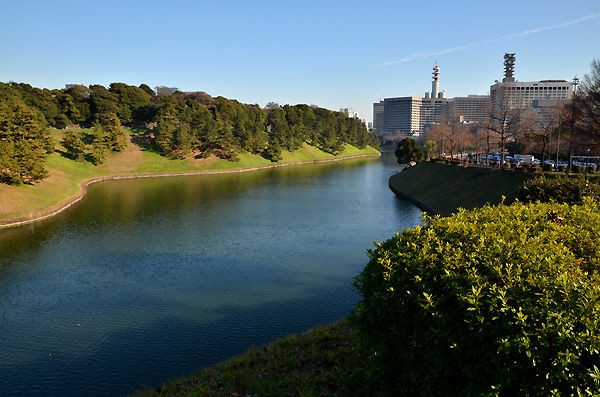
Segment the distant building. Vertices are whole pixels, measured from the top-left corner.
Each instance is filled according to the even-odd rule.
[[[547,80],[523,82],[516,81],[514,77],[514,72],[515,54],[505,54],[504,60],[505,74],[502,82],[497,82],[490,87],[491,102],[493,107],[493,111],[497,113],[508,110],[515,109],[521,109],[533,113],[538,121],[543,122],[549,118],[551,112],[555,111],[559,104],[571,100],[573,96],[573,83],[566,80]]]
[[[344,108],[340,109],[340,112],[344,113],[347,117],[354,118],[360,118],[358,112],[354,112],[352,108]]]
[[[510,109],[519,108],[534,114],[537,121],[542,123],[547,120],[560,104],[573,98],[573,83],[566,80],[548,80],[524,82],[520,82],[515,79],[515,62],[516,58],[514,53],[507,53],[504,57],[504,78],[490,87],[490,95],[469,95],[465,97],[446,98],[446,91],[440,90],[439,67],[434,65],[431,92],[427,92],[424,97],[412,96],[408,97],[386,98],[373,104],[373,117],[375,134],[385,141],[397,141],[409,136],[418,136],[431,125],[441,121],[444,116],[457,116],[465,123],[489,122],[491,112],[497,112],[501,109]]]
[[[423,98],[415,96],[415,97],[384,98],[384,107],[383,128],[382,135],[387,135],[388,140],[393,140],[394,135],[399,139],[417,134],[422,130],[421,115],[421,110]]]
[[[156,95],[169,95],[174,93],[178,91],[179,89],[175,87],[157,86],[155,88]]]
[[[470,95],[466,97],[446,98],[446,92],[440,89],[439,66],[435,65],[433,69],[432,87],[431,92],[427,92],[424,97],[414,96],[407,97],[387,98],[373,105],[373,113],[375,132],[383,141],[397,141],[410,136],[417,137],[430,126],[440,121],[443,117],[451,114],[459,116],[465,122],[477,122],[486,120],[489,114],[489,107],[490,97],[486,95]]]
[[[384,124],[384,101],[382,100],[379,102],[373,104],[373,129],[376,135],[379,134],[383,134],[384,130],[383,128]]]
[[[451,115],[459,115],[463,117],[466,122],[484,122],[488,120],[490,108],[490,95],[469,95],[466,97],[454,97],[448,101],[445,113]]]

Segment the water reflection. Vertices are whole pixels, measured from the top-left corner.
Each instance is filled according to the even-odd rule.
[[[404,227],[418,224],[421,213],[412,205],[397,199],[387,188],[387,179],[398,167],[386,157],[382,160],[362,160],[332,164],[282,168],[239,174],[116,181],[93,185],[84,201],[55,219],[21,228],[0,232],[0,314],[0,345],[0,389],[16,395],[36,394],[59,395],[71,394],[112,395],[126,394],[144,384],[154,384],[215,362],[255,345],[344,316],[358,301],[350,282],[366,262],[366,250]]]

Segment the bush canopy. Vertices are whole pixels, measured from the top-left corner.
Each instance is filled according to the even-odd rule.
[[[364,350],[367,381],[376,395],[478,395],[494,396],[527,395],[597,395],[600,391],[600,204],[585,198],[582,205],[517,203],[510,206],[489,206],[469,211],[461,210],[450,218],[426,217],[424,226],[404,230],[369,252],[370,261],[354,282],[362,297],[354,314]]]

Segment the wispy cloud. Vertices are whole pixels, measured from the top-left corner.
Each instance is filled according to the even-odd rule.
[[[459,46],[438,50],[430,50],[406,56],[401,59],[387,62],[377,65],[379,67],[385,67],[434,57],[484,45],[508,40],[512,39],[519,38],[552,30],[560,29],[575,25],[594,19],[600,18],[600,13],[592,14],[573,20],[553,25],[526,30],[505,36],[489,39],[484,41],[471,43],[466,45]]]

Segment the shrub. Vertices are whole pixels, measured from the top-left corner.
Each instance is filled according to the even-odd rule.
[[[469,211],[462,210],[448,218],[425,218],[426,226],[406,230],[369,251],[370,261],[354,283],[362,297],[354,314],[354,320],[359,328],[365,363],[366,381],[376,395],[490,395],[565,395],[592,394],[600,392],[600,232],[600,204],[586,200],[582,206],[519,203],[509,206],[486,207]]]
[[[589,180],[582,176],[576,177],[569,177],[567,176],[555,178],[547,178],[542,176],[530,180],[526,182],[517,194],[517,198],[523,202],[533,202],[537,201],[544,202],[551,202],[577,204],[581,204],[584,196],[590,197],[597,201],[600,200],[600,184]]]
[[[573,164],[571,168],[571,171],[574,173],[584,173],[585,167],[581,165],[575,164]]]

